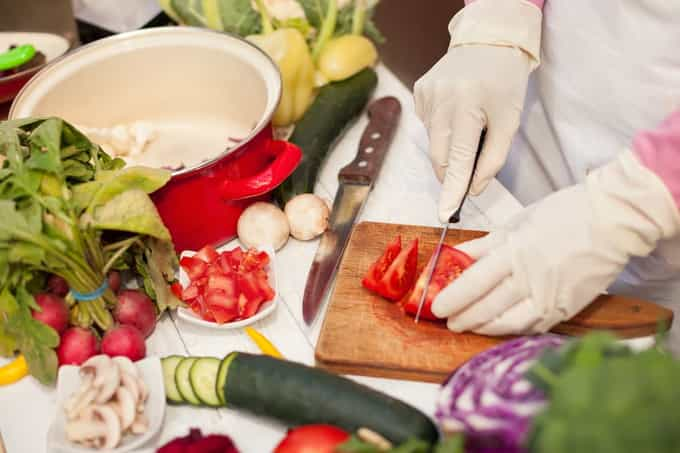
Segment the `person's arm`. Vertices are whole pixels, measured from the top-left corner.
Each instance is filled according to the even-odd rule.
[[[677,110],[663,122],[658,129],[640,132],[634,139],[633,146],[636,155],[641,162],[661,179],[669,190],[680,210],[680,110]]]

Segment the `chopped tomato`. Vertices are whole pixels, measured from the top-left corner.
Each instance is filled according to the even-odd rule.
[[[399,254],[401,250],[401,237],[397,236],[387,247],[382,256],[377,261],[373,263],[366,275],[362,281],[362,285],[371,291],[378,292],[380,287],[379,283],[389,267]]]
[[[474,263],[473,259],[465,253],[447,245],[443,245],[439,257],[437,264],[434,270],[420,316],[424,319],[433,320],[439,320],[432,312],[431,307],[433,302],[438,293],[459,276],[465,270]],[[427,277],[429,267],[433,256],[428,264],[422,272],[412,292],[404,305],[405,312],[413,316],[416,315]]]
[[[194,280],[203,276],[206,272],[208,266],[207,263],[200,259],[192,257],[185,256],[180,259],[180,266],[184,269],[188,276],[190,280]]]
[[[207,263],[214,263],[217,259],[219,255],[218,254],[214,247],[210,246],[211,245],[206,245],[193,256]]]
[[[269,263],[269,257],[266,252],[261,252],[254,249],[243,251],[238,248],[218,254],[212,247],[205,247],[194,256],[183,258],[180,263],[189,277],[191,283],[181,291],[181,297],[196,314],[207,320],[220,323],[230,322],[236,319],[246,319],[257,313],[260,307],[265,301],[272,300],[275,294],[268,281],[267,267]]]
[[[180,283],[179,282],[175,282],[169,286],[172,292],[178,299],[182,299],[183,293],[183,289]]]

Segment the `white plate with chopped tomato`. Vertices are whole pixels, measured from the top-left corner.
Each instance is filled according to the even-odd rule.
[[[237,244],[232,243],[217,249],[207,246],[197,252],[185,251],[181,253],[179,279],[182,289],[176,288],[177,293],[187,306],[178,308],[177,313],[180,318],[190,323],[205,327],[220,329],[231,329],[244,327],[266,317],[275,310],[278,298],[275,268],[275,254],[272,248],[244,249]]]

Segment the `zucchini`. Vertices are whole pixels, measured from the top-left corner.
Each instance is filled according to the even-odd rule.
[[[313,192],[319,170],[334,143],[348,126],[362,111],[366,105],[377,83],[377,75],[372,68],[366,68],[348,79],[327,84],[320,89],[316,98],[300,120],[296,123],[294,131],[289,141],[300,147],[302,151],[302,159],[296,170],[275,190],[275,197],[282,206],[297,194]]]
[[[175,382],[178,390],[183,400],[193,405],[200,405],[201,402],[193,391],[190,380],[190,371],[197,358],[193,357],[188,357],[181,360],[177,367],[175,375]]]
[[[226,403],[224,399],[224,394],[223,390],[226,382],[228,368],[231,362],[236,355],[234,354],[228,354],[222,361],[219,368],[217,377],[216,388],[217,393],[220,401],[222,405],[225,405]]]
[[[396,444],[400,444],[413,437],[434,444],[439,437],[437,428],[425,414],[403,402],[348,379],[319,369],[262,355],[234,352],[229,355],[223,397],[228,407],[246,410],[255,414],[273,418],[292,426],[310,424],[332,424],[352,433],[363,427],[371,429]]]
[[[181,356],[173,355],[161,359],[161,364],[165,390],[167,400],[172,403],[183,403],[185,402],[178,390],[175,380],[175,376],[177,367],[184,357]]]
[[[189,379],[194,393],[201,402],[207,405],[216,407],[221,405],[216,389],[216,385],[218,373],[221,362],[218,358],[199,358],[192,364],[189,374]]]

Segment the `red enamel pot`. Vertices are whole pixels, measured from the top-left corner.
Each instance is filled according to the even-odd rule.
[[[104,128],[141,121],[151,126],[155,137],[141,154],[122,156],[128,163],[158,167],[176,165],[168,185],[152,195],[161,216],[172,235],[177,251],[226,242],[235,236],[238,218],[245,208],[255,201],[268,199],[272,190],[291,174],[301,159],[301,152],[295,145],[272,139],[271,119],[280,99],[281,81],[277,67],[266,54],[247,41],[236,36],[188,27],[164,27],[121,34],[86,45],[49,65],[32,79],[17,96],[10,111],[10,118],[53,115],[62,117],[78,127]]]

